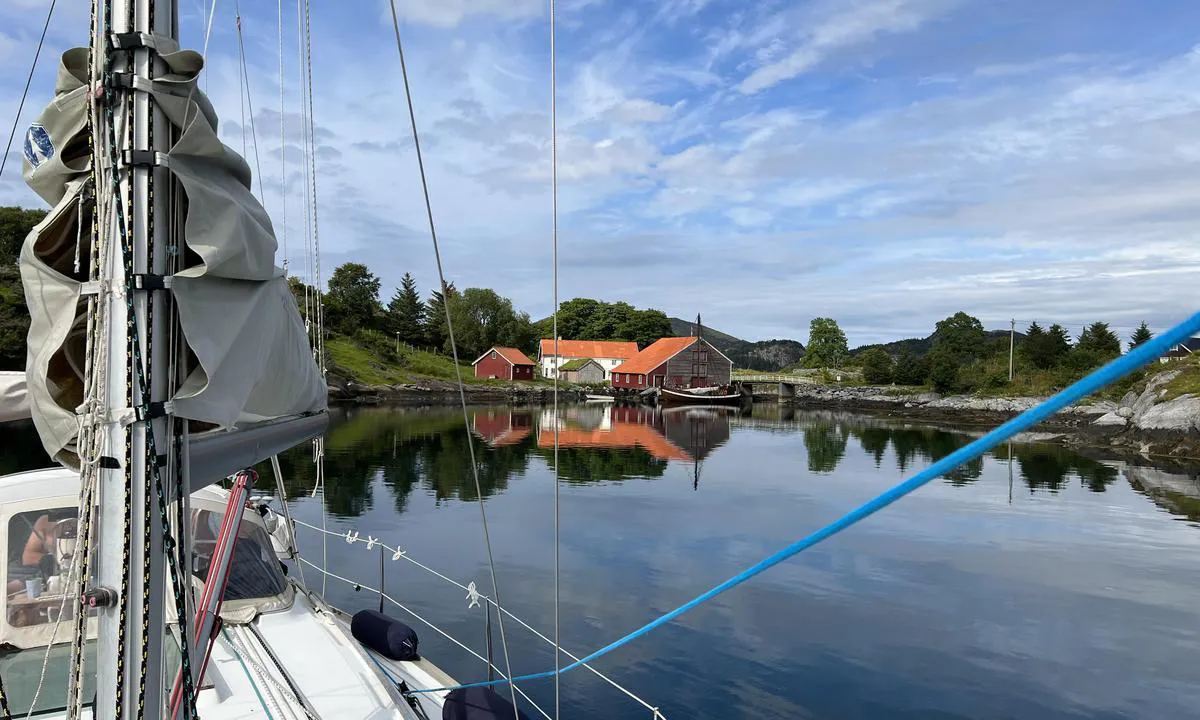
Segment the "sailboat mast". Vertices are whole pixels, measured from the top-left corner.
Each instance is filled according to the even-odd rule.
[[[122,719],[135,716],[142,702],[149,717],[160,716],[164,707],[163,678],[166,584],[160,498],[170,489],[153,484],[156,473],[166,486],[169,467],[159,459],[172,456],[165,402],[168,398],[167,357],[169,350],[165,278],[172,226],[173,190],[166,169],[155,160],[169,149],[172,135],[169,124],[141,86],[166,70],[146,40],[153,36],[177,38],[177,4],[170,0],[112,0],[100,3],[92,48],[102,82],[107,82],[93,131],[96,137],[97,192],[107,213],[99,219],[102,233],[107,233],[109,251],[102,259],[101,277],[115,290],[105,297],[108,312],[107,343],[108,393],[105,400],[107,436],[98,485],[97,587],[115,591],[115,601],[99,609],[95,717]]]

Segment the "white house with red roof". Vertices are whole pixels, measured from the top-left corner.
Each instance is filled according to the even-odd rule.
[[[574,359],[593,359],[604,369],[605,380],[609,380],[612,369],[639,354],[636,342],[616,341],[572,340],[558,339],[556,355],[555,339],[541,339],[539,347],[539,370],[543,377],[552,378],[559,367]]]

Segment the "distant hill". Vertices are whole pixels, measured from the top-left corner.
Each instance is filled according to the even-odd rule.
[[[894,357],[900,355],[905,346],[914,355],[919,357],[929,353],[932,349],[936,333],[924,338],[911,338],[894,341],[888,343],[863,345],[850,350],[851,357],[857,356],[869,349],[877,347],[881,348]],[[985,333],[989,343],[1002,343],[1007,345],[1009,338],[1009,331],[997,330],[992,330]],[[1018,342],[1025,337],[1023,333],[1017,331],[1016,338]]]
[[[703,330],[703,337],[729,357],[736,367],[740,368],[773,372],[798,362],[804,353],[804,347],[800,342],[786,339],[750,342],[705,326]],[[694,322],[672,317],[670,321],[673,334],[677,336],[688,336],[694,333]]]

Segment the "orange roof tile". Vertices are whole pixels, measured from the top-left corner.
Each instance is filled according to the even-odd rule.
[[[581,358],[609,358],[630,359],[638,354],[637,344],[633,342],[619,341],[569,340],[559,339],[558,344],[558,353],[560,357]],[[554,339],[541,339],[540,344],[541,356],[554,356]]]
[[[487,351],[473,362],[472,365],[476,364],[487,356],[493,349],[513,365],[534,365],[536,363],[518,349],[514,348],[499,346],[494,346]]]
[[[560,447],[621,448],[640,446],[657,459],[666,460],[691,461],[693,457],[650,426],[631,423],[613,423],[611,430],[585,430],[577,428],[566,427],[559,430],[558,439]],[[537,442],[539,447],[554,447],[554,429],[539,429]]]
[[[643,374],[648,373],[675,355],[691,346],[698,339],[692,335],[691,337],[673,337],[663,338],[650,345],[633,358],[614,368],[612,372]]]

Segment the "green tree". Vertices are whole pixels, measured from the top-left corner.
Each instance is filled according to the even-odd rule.
[[[424,321],[425,307],[416,288],[416,282],[410,273],[405,273],[400,286],[389,303],[386,313],[389,332],[404,342],[415,344],[424,343]]]
[[[512,346],[531,353],[535,338],[532,325],[527,314],[516,312],[510,299],[499,296],[494,290],[481,288],[468,288],[461,293],[452,295],[449,300],[450,313],[454,324],[455,338],[462,356],[477,356],[493,345]]]
[[[804,366],[809,368],[826,367],[839,367],[848,352],[847,338],[834,319],[819,317],[813,319],[810,324],[810,333],[804,358],[802,362]]]
[[[893,360],[887,352],[879,347],[872,347],[863,353],[861,357],[863,378],[869,383],[878,384],[886,384],[892,382],[894,371]]]
[[[29,210],[16,207],[0,207],[0,370],[23,370],[25,366],[30,319],[17,264],[22,243],[33,227],[48,214],[41,210]]]
[[[618,335],[614,339],[629,340],[637,343],[640,349],[664,337],[672,336],[671,322],[663,311],[655,309],[647,309],[634,312],[623,325],[618,328]]]
[[[1137,347],[1152,339],[1155,336],[1148,326],[1146,322],[1143,321],[1131,336],[1129,347],[1132,349]]]
[[[906,343],[904,344],[894,366],[894,380],[897,384],[915,386],[924,384],[928,375],[928,362],[926,358],[918,357],[913,354]]]
[[[0,207],[0,266],[15,264],[19,256],[21,246],[24,240],[34,226],[46,217],[47,212],[43,210],[28,209],[12,206]]]
[[[959,364],[964,364],[983,355],[986,336],[981,322],[976,318],[960,311],[936,324],[934,336],[934,351],[939,350]]]
[[[960,362],[948,349],[935,347],[929,358],[929,380],[936,392],[943,393],[951,392],[957,389],[959,381],[959,372]]]
[[[432,291],[426,303],[424,333],[426,341],[431,347],[438,348],[444,347],[448,339],[446,324],[445,297],[447,295],[454,296],[457,291],[452,281],[445,286],[445,296],[442,291]]]
[[[1053,367],[1060,361],[1062,354],[1057,337],[1046,331],[1035,321],[1029,327],[1024,338],[1018,347],[1018,355],[1022,361],[1038,369],[1048,369]]]
[[[1056,364],[1064,358],[1071,349],[1072,346],[1068,332],[1064,327],[1058,324],[1052,324],[1048,330],[1051,340],[1052,355]]]
[[[1076,345],[1076,349],[1083,351],[1089,351],[1102,361],[1113,359],[1121,354],[1121,344],[1117,335],[1111,331],[1107,323],[1101,322],[1095,322],[1088,326],[1081,335]]]
[[[633,341],[643,348],[658,339],[672,335],[670,319],[662,311],[654,309],[640,310],[624,302],[609,303],[588,298],[574,298],[560,304],[558,315],[558,335],[564,339],[615,340]],[[535,324],[534,332],[540,337],[551,338],[554,334],[553,318],[546,318]]]
[[[25,370],[27,339],[30,322],[29,315],[18,270],[15,265],[0,265],[0,370]]]
[[[329,328],[345,334],[351,334],[360,329],[378,329],[377,317],[382,313],[379,300],[380,281],[365,264],[357,263],[345,263],[336,268],[329,281],[325,307],[325,323]]]

